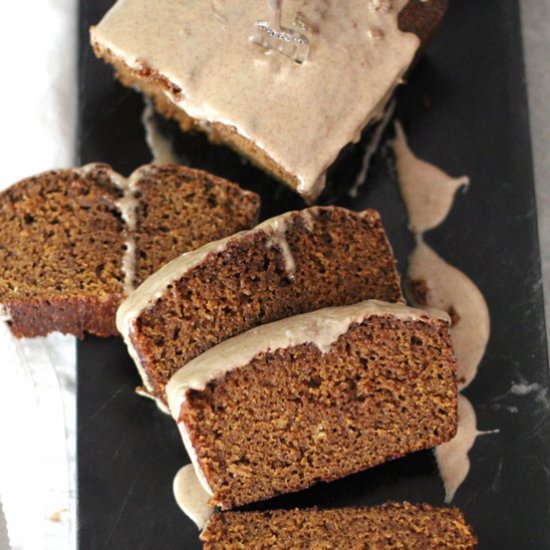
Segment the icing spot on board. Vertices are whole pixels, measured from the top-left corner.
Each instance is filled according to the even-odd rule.
[[[396,158],[399,185],[409,218],[409,228],[415,235],[417,244],[409,259],[406,287],[409,301],[418,307],[437,307],[447,312],[451,319],[450,335],[453,342],[457,364],[457,379],[459,391],[468,386],[475,377],[490,335],[490,317],[487,304],[480,290],[464,273],[447,263],[423,241],[422,233],[441,224],[450,212],[455,194],[460,187],[469,185],[469,177],[453,178],[437,167],[417,158],[410,149],[401,125],[396,123],[396,137],[393,144]],[[467,477],[470,467],[469,452],[479,435],[493,432],[478,432],[475,409],[466,398],[459,393],[458,400],[458,423],[456,437],[436,448],[434,452],[445,489],[445,502],[450,503],[459,487]],[[518,413],[517,407],[509,407],[508,412]]]
[[[439,225],[447,216],[452,206],[455,194],[462,187],[467,187],[471,180],[466,176],[453,178],[436,166],[417,158],[409,147],[401,123],[395,122],[396,137],[393,143],[400,190],[407,209],[409,221],[409,229],[416,234],[420,234]]]
[[[203,488],[199,481],[191,464],[188,464],[180,469],[176,475],[173,482],[173,491],[176,502],[182,511],[196,524],[199,529],[202,529],[215,510],[215,508],[209,505],[210,497]]]
[[[519,382],[512,382],[509,390],[505,393],[494,398],[494,404],[490,407],[494,410],[506,410],[513,413],[519,412],[519,408],[517,404],[521,402],[518,399],[524,398],[531,399],[540,407],[546,410],[550,409],[550,400],[548,396],[548,389],[537,383],[530,383],[520,377]]]
[[[490,319],[488,307],[482,294],[474,283],[463,273],[446,262],[425,243],[420,238],[416,247],[410,257],[406,288],[410,303],[417,307],[435,307],[448,312],[453,322],[450,331],[458,366],[457,378],[460,390],[466,388],[476,376],[479,364],[484,354],[490,334]]]
[[[462,395],[458,396],[458,420],[457,433],[452,440],[439,446],[435,450],[435,455],[438,467],[445,489],[445,503],[451,503],[458,489],[466,478],[470,469],[470,460],[468,454],[479,435],[498,433],[500,430],[482,431],[477,430],[477,420],[475,411],[469,400]]]
[[[179,163],[178,158],[174,150],[171,142],[159,129],[155,119],[155,112],[151,100],[146,98],[141,120],[145,130],[145,135],[146,141],[152,155],[154,164]]]
[[[543,404],[548,408],[550,404],[548,401],[548,390],[537,383],[528,384],[524,382],[520,383],[512,383],[510,390],[510,394],[517,396],[526,396],[530,395],[535,394],[534,397],[537,402]]]

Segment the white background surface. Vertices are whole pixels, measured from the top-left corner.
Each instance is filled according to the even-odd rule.
[[[0,499],[8,520],[12,547],[17,550],[72,549],[76,544],[75,468],[74,463],[75,397],[75,366],[74,339],[57,335],[44,339],[17,342],[0,326],[0,364],[3,392],[0,401]],[[4,10],[0,35],[4,80],[0,90],[1,149],[0,190],[21,178],[46,169],[74,165],[77,90],[76,79],[76,0],[17,0]],[[521,0],[528,79],[545,287],[550,288],[550,153],[550,0]],[[50,520],[57,511],[60,522]]]

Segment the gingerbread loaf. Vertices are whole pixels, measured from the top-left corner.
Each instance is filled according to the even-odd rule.
[[[229,512],[216,514],[210,519],[201,535],[204,550],[239,550],[245,548],[251,550],[328,549],[332,550],[373,549],[440,550],[476,550],[477,539],[472,528],[466,521],[461,511],[454,507],[433,507],[427,504],[391,503],[378,506],[319,510],[315,509],[278,510],[261,512]]]
[[[323,309],[261,326],[221,343],[188,363],[172,377],[166,388],[171,414],[178,424],[186,448],[202,486],[211,497],[210,504],[229,509],[284,493],[299,491],[320,481],[329,482],[412,452],[434,447],[451,439],[456,432],[457,406],[456,364],[449,332],[449,317],[445,312],[417,310],[404,305],[366,300],[354,305]]]
[[[7,322],[16,337],[45,335],[55,330],[83,337],[84,333],[106,336],[117,334],[114,315],[121,300],[140,282],[163,264],[182,253],[254,225],[259,210],[259,199],[255,194],[243,191],[236,185],[203,172],[176,165],[142,166],[127,180],[106,165],[94,164],[83,168],[49,171],[19,182],[0,194],[0,317]]]
[[[268,52],[249,39],[256,22],[269,17],[265,1],[247,0],[236,2],[188,2],[183,4],[177,0],[119,0],[91,32],[91,42],[96,55],[112,65],[119,80],[153,98],[156,108],[166,116],[178,121],[183,131],[194,130],[206,132],[213,141],[223,142],[296,190],[308,200],[314,200],[323,190],[326,172],[346,145],[357,141],[363,129],[381,118],[385,106],[423,45],[438,25],[446,9],[447,0],[329,0],[320,4],[286,0],[283,5],[282,25],[305,34],[310,43],[310,57],[302,65],[276,52]]]
[[[394,302],[402,300],[399,276],[396,269],[396,262],[377,213],[370,210],[358,213],[337,207],[314,207],[298,212],[291,212],[271,219],[251,230],[208,245],[169,263],[142,284],[121,306],[117,314],[117,324],[140,371],[145,389],[165,402],[165,384],[176,371],[199,354],[226,339],[259,325],[323,307],[348,304],[371,298]]]

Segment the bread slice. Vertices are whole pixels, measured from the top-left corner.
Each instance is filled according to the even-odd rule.
[[[252,230],[206,246],[171,262],[143,283],[121,306],[117,316],[117,324],[141,373],[145,387],[155,396],[165,400],[165,384],[176,371],[199,354],[224,340],[256,326],[300,313],[328,306],[348,304],[371,298],[394,302],[402,300],[399,275],[396,270],[396,262],[377,213],[371,210],[358,213],[337,207],[316,207],[297,212],[292,212],[270,219]]]
[[[234,2],[199,2],[182,4],[177,0],[157,0],[153,4],[139,0],[119,0],[98,25],[91,28],[91,42],[97,56],[114,66],[118,79],[125,85],[138,89],[153,98],[157,109],[166,116],[177,120],[183,131],[197,130],[206,132],[213,141],[225,143],[277,178],[295,189],[308,200],[314,200],[323,189],[326,171],[346,145],[357,140],[364,128],[381,117],[387,102],[409,68],[420,48],[439,24],[447,5],[446,0],[339,0],[317,4],[287,0],[283,7],[283,24],[306,34],[311,42],[311,56],[302,66],[279,54],[268,53],[248,40],[256,20],[266,19],[265,3],[249,0]]]
[[[198,478],[211,498],[210,504],[229,509],[284,493],[299,491],[321,481],[332,481],[412,452],[434,447],[451,439],[456,432],[457,406],[456,364],[450,339],[448,314],[437,311],[430,312],[378,301],[366,301],[354,305],[323,309],[261,326],[226,341],[194,359],[174,375],[166,387],[170,410],[177,423]]]
[[[55,330],[83,337],[85,332],[101,336],[116,335],[115,314],[120,301],[142,280],[168,260],[211,241],[255,225],[260,201],[255,194],[243,191],[236,185],[203,172],[176,165],[143,166],[127,180],[103,164],[93,164],[82,168],[50,171],[19,182],[0,194],[0,314],[17,337],[41,336]]]
[[[433,507],[427,504],[416,504],[391,502],[379,506],[320,510],[310,509],[279,510],[259,512],[230,512],[215,514],[209,521],[200,537],[204,544],[204,550],[234,550],[246,548],[250,550],[269,549],[273,550],[308,549],[344,550],[373,548],[380,549],[431,550],[476,550],[477,540],[472,528],[466,521],[461,511],[454,507]]]
[[[180,165],[168,164],[164,165],[148,165],[137,170],[129,179],[130,191],[134,193],[137,201],[135,236],[136,255],[135,282],[136,287],[161,267],[181,254],[254,226],[258,221],[260,205],[259,197],[254,193],[241,189],[238,185],[204,171],[192,169]]]

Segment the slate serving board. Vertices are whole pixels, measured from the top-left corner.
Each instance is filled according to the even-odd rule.
[[[550,547],[550,435],[549,382],[530,142],[518,2],[514,0],[453,0],[443,25],[398,96],[397,116],[403,121],[416,154],[435,163],[455,175],[468,174],[473,182],[467,193],[459,194],[447,222],[427,234],[426,240],[442,257],[472,277],[488,300],[492,321],[492,336],[477,378],[465,393],[477,411],[479,429],[499,429],[500,433],[479,438],[471,453],[472,471],[452,502],[462,508],[478,534],[481,549],[541,549]],[[173,421],[156,410],[155,404],[133,394],[139,379],[120,339],[101,340],[89,337],[78,344],[78,485],[80,549],[200,549],[197,529],[177,508],[170,489],[174,475],[188,460]],[[150,159],[140,119],[143,107],[142,97],[114,83],[111,69],[95,59],[88,43],[88,26],[98,22],[114,0],[80,0],[80,109],[79,162],[104,161],[125,174]],[[299,494],[278,498],[257,507],[336,506],[382,503],[387,500],[406,500],[442,505],[444,493],[431,452],[421,452],[331,484],[322,484]],[[179,136],[175,144],[183,163],[206,169],[262,193],[263,218],[304,205],[296,196],[221,147],[210,146],[202,136]],[[384,148],[374,159],[368,181],[355,199],[333,192],[323,200],[359,210],[369,206],[380,210],[403,273],[414,241],[406,229],[406,214],[400,199],[390,156]],[[335,189],[345,187],[358,171],[365,145],[364,141],[356,146],[331,178]],[[509,392],[512,383],[540,384],[539,391],[522,396]],[[166,134],[178,134],[175,124],[160,122]]]

